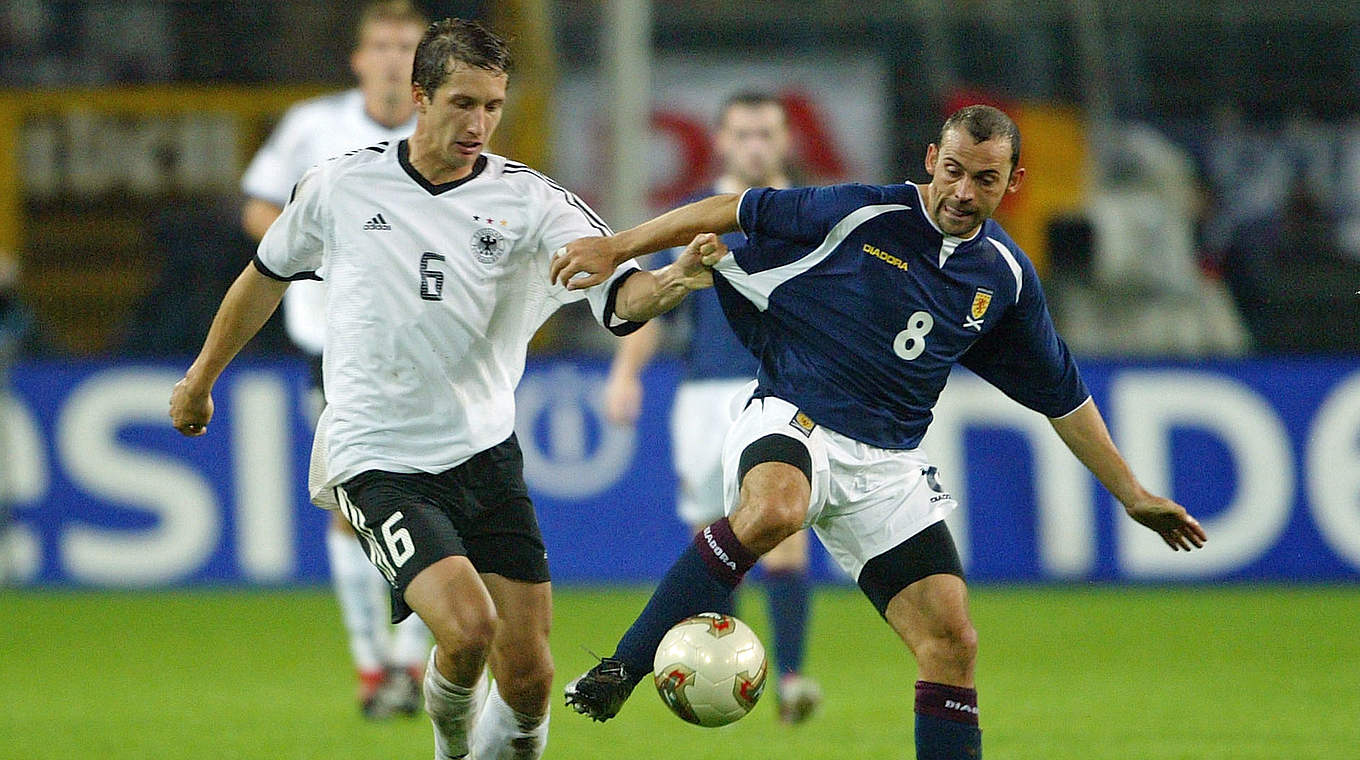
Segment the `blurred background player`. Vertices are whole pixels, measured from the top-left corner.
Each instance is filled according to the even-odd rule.
[[[413,57],[428,20],[407,0],[388,0],[368,4],[360,13],[350,64],[359,85],[354,89],[305,101],[291,107],[246,169],[241,185],[246,196],[241,225],[257,243],[285,206],[295,184],[308,168],[330,158],[383,141],[396,141],[411,134],[415,126],[415,106],[410,91]],[[370,562],[349,524],[337,513],[333,515],[326,539],[329,564],[358,678],[360,706],[365,717],[379,720],[398,712],[411,715],[418,711],[423,668],[430,644],[429,632],[417,616],[410,616],[389,632],[389,584]],[[314,423],[323,402],[319,368],[325,336],[325,284],[319,281],[299,281],[287,290],[283,303],[286,332],[294,344],[313,361],[315,385],[309,416]]]
[[[755,376],[759,362],[733,335],[713,289],[695,293],[684,308],[689,328],[683,356],[684,369],[671,412],[672,459],[680,484],[676,507],[680,517],[694,533],[723,516],[722,443],[731,423],[730,402]],[[801,674],[809,613],[808,532],[799,530],[762,558],[763,580],[769,599],[774,661],[780,675],[776,691],[780,721],[796,724],[813,714],[823,697],[818,683]],[[746,90],[729,97],[720,108],[714,136],[715,149],[722,163],[722,173],[710,188],[685,200],[688,202],[721,193],[740,193],[751,187],[789,188],[790,129],[786,111],[775,95]],[[633,425],[640,413],[643,389],[639,374],[656,353],[663,338],[660,320],[654,320],[619,342],[604,391],[606,413],[613,424]],[[725,245],[733,249],[746,243],[740,232],[723,235]],[[719,611],[732,613],[732,599]]]

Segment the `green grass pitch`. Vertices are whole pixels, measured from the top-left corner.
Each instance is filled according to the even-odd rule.
[[[972,609],[982,638],[979,679],[986,757],[1055,760],[1259,759],[1338,760],[1360,758],[1360,587],[1182,589],[1167,588],[985,587],[973,591]],[[0,591],[0,759],[99,757],[104,760],[430,758],[433,744],[424,717],[374,725],[359,719],[335,602],[325,591],[134,593]],[[793,760],[912,757],[911,701],[914,667],[905,649],[857,592],[837,586],[817,592],[807,666],[827,691],[824,710],[803,727],[778,726],[770,692],[752,715],[727,729],[701,729],[672,718],[645,682],[617,719],[594,725],[561,707],[560,685],[592,663],[583,646],[606,651],[646,597],[644,590],[567,589],[557,591],[554,642],[559,688],[554,696],[549,758]],[[742,600],[744,615],[763,635],[767,629],[762,596],[748,590]]]

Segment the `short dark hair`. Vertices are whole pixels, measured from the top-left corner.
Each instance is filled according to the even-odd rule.
[[[355,44],[356,48],[362,41],[362,35],[370,24],[382,22],[405,23],[422,28],[427,26],[429,20],[408,0],[376,0],[365,5],[360,12],[355,29]]]
[[[445,80],[456,63],[509,75],[513,62],[506,40],[476,21],[447,17],[430,25],[426,30],[415,52],[412,82],[428,95],[432,95]]]
[[[981,143],[997,137],[1011,141],[1011,169],[1018,167],[1021,145],[1021,138],[1017,125],[1009,116],[999,109],[985,105],[976,104],[960,108],[948,117],[941,128],[939,141],[943,143],[945,133],[953,129],[965,129],[975,142]]]
[[[787,113],[783,103],[777,96],[766,91],[756,90],[741,90],[731,95],[724,100],[717,113],[715,125],[721,127],[732,109],[738,107],[753,108],[770,105],[777,107],[787,120]]]

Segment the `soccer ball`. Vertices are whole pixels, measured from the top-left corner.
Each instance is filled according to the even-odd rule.
[[[764,688],[767,674],[767,664],[763,645],[750,627],[735,617],[713,613],[703,613],[680,622],[670,629],[661,641],[654,658],[654,682],[663,701],[680,718],[699,726],[712,727],[727,725],[745,716],[754,707]]]

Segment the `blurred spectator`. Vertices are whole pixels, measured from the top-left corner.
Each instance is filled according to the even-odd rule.
[[[254,243],[239,227],[239,205],[235,199],[210,199],[184,199],[154,215],[149,221],[153,246],[153,257],[160,262],[156,279],[128,324],[128,332],[121,347],[121,353],[137,355],[188,355],[196,350],[214,317],[216,305],[207,299],[182,299],[183,292],[224,293],[254,254]],[[265,354],[290,352],[292,347],[284,331],[281,315],[276,313],[245,350]],[[165,308],[168,303],[177,303],[176,308]]]
[[[1259,350],[1280,353],[1353,353],[1360,352],[1360,263],[1342,248],[1337,218],[1301,172],[1292,181],[1279,211],[1237,230],[1223,256],[1224,275]]]
[[[135,83],[169,80],[175,76],[175,40],[164,4],[147,0],[132,0],[116,3],[76,3],[47,0],[11,0],[0,6],[0,83],[12,86],[59,86],[104,84],[110,82]]]
[[[1113,144],[1106,146],[1084,220],[1069,221],[1049,232],[1065,239],[1054,239],[1054,316],[1069,345],[1078,353],[1089,355],[1236,355],[1248,349],[1247,338],[1224,285],[1206,276],[1197,266],[1195,224],[1199,203],[1198,184],[1192,161],[1181,148],[1153,129],[1131,124],[1111,133]],[[1089,245],[1089,256],[1070,249],[1073,245]]]
[[[27,352],[32,333],[33,321],[32,313],[20,299],[17,290],[18,267],[13,258],[6,252],[0,250],[0,389],[6,388],[6,372],[16,358]]]

